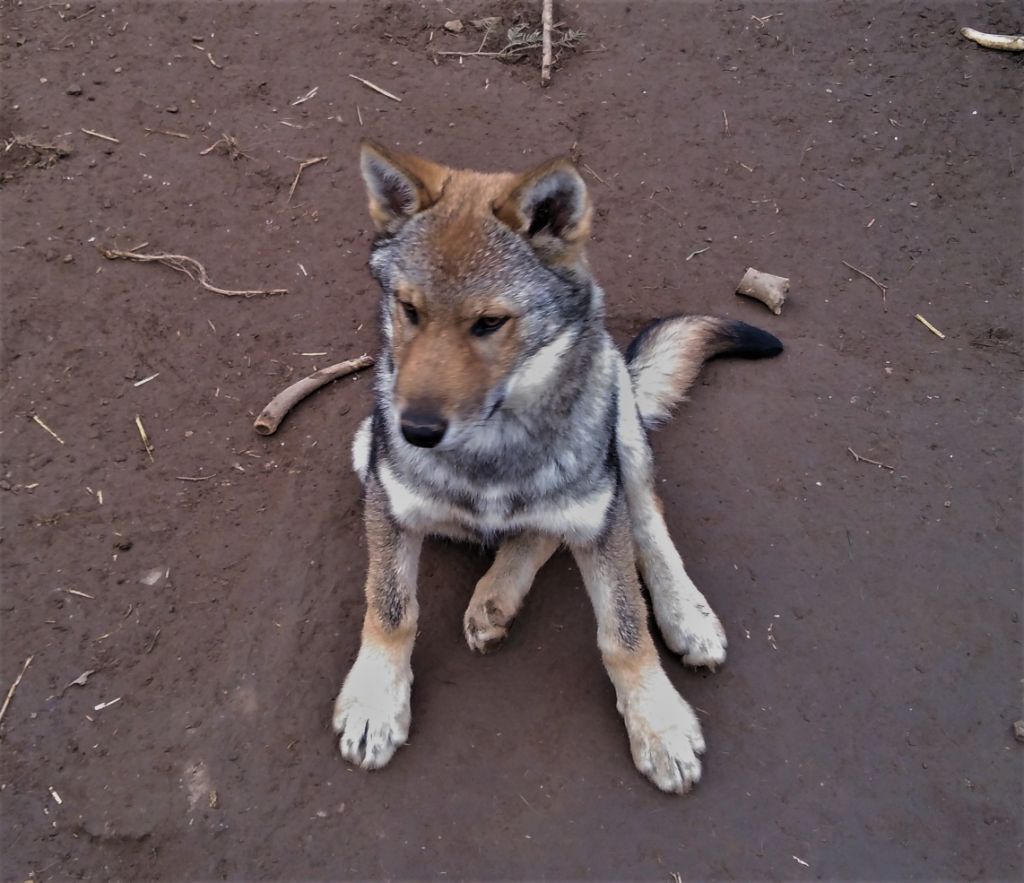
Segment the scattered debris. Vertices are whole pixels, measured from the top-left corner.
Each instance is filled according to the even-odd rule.
[[[941,339],[945,339],[946,335],[939,330],[919,313],[915,314],[915,318],[919,321],[934,334]]]
[[[154,462],[153,453],[154,449],[151,444],[149,437],[144,427],[140,416],[136,414],[135,421],[136,425],[147,454],[151,462]]]
[[[349,77],[356,80],[376,92],[388,98],[400,103],[403,102],[401,98],[363,78],[353,74],[349,74]]]
[[[0,710],[0,721],[1,723],[12,700],[13,696],[33,658],[31,654],[25,661],[21,670],[9,689],[5,699]]]
[[[72,595],[85,598],[91,600],[95,600],[95,596],[75,589],[61,589],[65,592]]]
[[[796,862],[805,867],[810,867],[809,863],[795,855],[791,856]]]
[[[710,250],[712,246],[708,246],[692,251],[685,259],[686,262],[690,261],[693,258]]]
[[[144,585],[151,587],[169,576],[169,568],[163,567],[152,569],[146,572],[140,577],[139,582]]]
[[[747,296],[758,300],[765,304],[775,315],[780,315],[790,287],[790,279],[761,272],[753,268],[748,268],[745,273],[736,290],[737,294]]]
[[[76,678],[65,685],[60,692],[59,696],[63,696],[68,689],[73,686],[85,686],[90,676],[96,673],[96,670],[86,670]]]
[[[310,100],[316,96],[320,87],[315,86],[303,95],[291,102],[290,106],[298,106]]]
[[[32,417],[33,421],[46,431],[49,434],[62,445],[65,445],[64,440],[45,423],[37,414],[33,414]]]
[[[488,57],[504,62],[513,63],[526,57],[530,52],[543,49],[543,29],[532,29],[528,24],[518,24],[509,28],[506,34],[506,45],[497,51],[469,50],[450,50],[433,52],[435,56]],[[553,50],[576,49],[586,35],[584,32],[568,29],[550,43]],[[559,26],[554,24],[551,31],[557,31]],[[557,55],[551,62],[557,61]]]
[[[100,703],[94,706],[94,711],[100,711],[105,709],[121,701],[122,697],[118,697],[112,700]]]
[[[966,38],[986,48],[1017,52],[1024,51],[1024,35],[999,35],[985,33],[965,26],[960,32]]]
[[[133,383],[133,387],[139,387],[151,381],[160,376],[160,371],[153,374],[140,380]]]
[[[241,150],[237,140],[223,132],[220,138],[204,150],[200,151],[199,155],[204,156],[209,154],[218,147],[224,147],[226,154],[233,160],[237,160],[240,158],[254,159],[252,157]]]
[[[63,801],[61,797],[57,791],[51,786],[49,786],[48,790],[53,799],[58,805],[62,805]]]
[[[109,142],[117,144],[121,143],[119,139],[113,136],[108,135],[91,129],[81,128],[81,131],[86,134]]]
[[[887,286],[882,283],[866,272],[854,266],[843,260],[842,262],[846,267],[872,282],[880,291],[882,295],[883,311],[887,313]],[[870,222],[873,223],[874,219]]]
[[[71,155],[72,151],[68,145],[60,142],[48,143],[37,141],[29,137],[15,135],[3,142],[5,154],[16,149],[26,153],[24,165],[42,168],[48,168],[58,161]]]
[[[206,476],[176,476],[177,480],[192,482],[200,482],[209,480],[216,477],[217,474],[213,474]]]
[[[848,447],[847,450],[852,455],[856,462],[864,462],[890,471],[894,471],[895,467],[886,464],[869,458],[864,457],[855,452],[852,448]]]
[[[309,376],[293,384],[274,397],[262,411],[254,423],[254,428],[260,435],[270,435],[275,432],[283,419],[297,403],[327,383],[373,365],[374,357],[366,355],[321,369]]]
[[[186,275],[207,290],[226,296],[243,297],[248,298],[258,296],[287,294],[287,289],[270,289],[240,290],[222,289],[211,284],[205,267],[198,260],[184,255],[170,254],[145,254],[134,250],[127,251],[99,246],[98,249],[103,256],[111,260],[118,259],[160,263]]]
[[[288,202],[290,203],[299,182],[301,176],[304,169],[322,162],[326,161],[326,155],[305,160],[298,160],[291,157],[288,158],[299,163],[299,166],[289,191],[288,198]]]

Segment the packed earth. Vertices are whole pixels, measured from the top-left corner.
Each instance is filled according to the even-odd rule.
[[[1022,55],[984,48],[961,37],[961,26],[1014,35],[1024,24],[1016,4],[975,2],[557,2],[552,84],[540,86],[539,2],[3,2],[0,113],[2,340],[0,683],[0,848],[3,880],[407,879],[1020,879],[1022,872],[1021,636],[1022,468]],[[429,542],[422,561],[411,740],[385,770],[369,774],[346,765],[329,728],[332,702],[358,647],[366,557],[359,483],[348,462],[352,434],[371,406],[369,371],[329,384],[297,407],[273,436],[256,435],[252,421],[275,392],[318,368],[375,350],[377,292],[365,266],[372,234],[356,157],[362,137],[464,168],[523,170],[557,154],[577,160],[596,206],[590,261],[607,294],[608,326],[623,346],[649,318],[686,311],[742,318],[781,337],[787,351],[769,362],[716,361],[654,443],[667,519],[690,572],[726,624],[730,659],[717,673],[689,670],[660,647],[674,684],[698,711],[708,743],[702,782],[685,798],[662,795],[634,770],[578,570],[564,551],[549,562],[501,651],[480,658],[463,643],[461,614],[492,553],[469,546]],[[201,262],[213,287],[284,293],[228,297],[167,266],[106,258],[99,248],[183,255]],[[791,279],[781,316],[734,292],[747,267]]]

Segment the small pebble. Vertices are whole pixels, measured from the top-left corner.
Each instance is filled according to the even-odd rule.
[[[82,94],[83,90],[81,85],[77,84],[73,84],[66,89],[66,94],[73,96],[78,96]]]
[[[62,262],[66,264],[74,262],[74,256],[71,254],[67,254],[62,258]]]
[[[1019,742],[1024,743],[1024,720],[1019,720],[1014,722],[1013,726],[1014,738]]]
[[[443,27],[445,31],[455,34],[459,34],[464,30],[464,26],[461,20],[455,19],[444,23]]]
[[[172,105],[165,108],[166,113],[177,114],[179,111],[179,107],[176,105]]]

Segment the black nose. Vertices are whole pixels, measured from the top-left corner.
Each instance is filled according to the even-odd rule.
[[[437,445],[442,439],[446,431],[448,424],[446,420],[438,414],[425,411],[410,409],[401,414],[401,431],[406,440],[417,447],[431,448]]]

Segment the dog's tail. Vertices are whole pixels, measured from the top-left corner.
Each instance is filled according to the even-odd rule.
[[[774,335],[738,320],[701,316],[677,316],[652,321],[645,327],[627,349],[626,359],[640,416],[646,428],[652,429],[669,417],[674,406],[683,400],[705,361],[718,356],[736,356],[748,358],[772,357],[783,351],[783,345]]]

